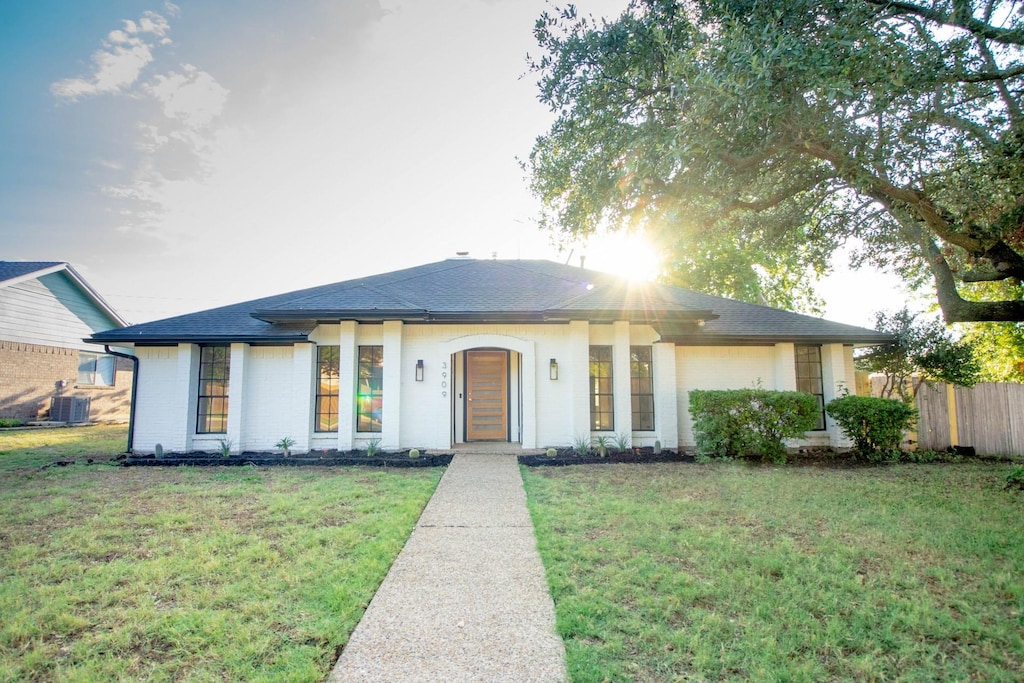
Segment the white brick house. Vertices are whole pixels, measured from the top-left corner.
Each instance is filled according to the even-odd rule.
[[[692,389],[752,387],[809,391],[826,403],[845,388],[854,389],[853,345],[882,343],[889,337],[875,331],[661,285],[630,283],[607,274],[545,261],[455,259],[94,334],[90,341],[133,346],[140,363],[133,448],[150,453],[159,442],[167,451],[214,450],[227,438],[236,450],[270,450],[283,436],[295,439],[294,451],[361,448],[375,439],[384,450],[411,447],[442,449],[471,441],[508,441],[529,448],[570,445],[578,437],[629,434],[634,445],[652,445],[658,439],[666,449],[694,445],[687,400]],[[821,429],[807,434],[809,443],[840,444],[840,432],[823,414]]]

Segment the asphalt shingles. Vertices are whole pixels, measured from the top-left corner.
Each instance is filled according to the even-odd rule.
[[[100,342],[249,341],[277,341],[302,340],[317,323],[341,319],[371,320],[392,319],[418,322],[459,319],[482,322],[522,322],[580,320],[596,322],[623,320],[653,324],[665,340],[683,344],[773,343],[781,341],[816,343],[883,343],[890,337],[875,331],[763,306],[755,305],[660,284],[632,282],[604,273],[542,260],[484,260],[454,259],[317,287],[97,334],[94,339]]]

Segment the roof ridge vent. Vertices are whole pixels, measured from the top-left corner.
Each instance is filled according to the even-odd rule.
[[[470,257],[470,252],[468,251],[457,251],[456,254],[455,258],[458,259],[469,259]]]

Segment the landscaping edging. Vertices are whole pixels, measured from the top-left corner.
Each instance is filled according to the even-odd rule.
[[[285,456],[278,454],[244,453],[239,455],[219,456],[207,453],[193,454],[165,454],[159,458],[154,455],[128,456],[121,462],[124,467],[139,466],[196,466],[196,467],[253,465],[258,466],[360,466],[383,467],[430,467],[447,466],[451,461],[453,454],[433,454],[422,453],[418,458],[410,458],[407,453],[386,454],[371,456],[362,455],[355,453],[327,454],[322,456]]]
[[[519,464],[529,467],[558,466],[623,463],[628,464],[641,464],[671,462],[694,462],[693,456],[685,453],[665,450],[658,454],[642,449],[638,451],[609,453],[605,458],[594,455],[582,456],[577,455],[570,449],[559,449],[554,457],[550,457],[545,454],[517,456]]]

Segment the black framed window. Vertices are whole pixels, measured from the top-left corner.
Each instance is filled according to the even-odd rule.
[[[318,346],[317,358],[318,376],[315,404],[315,432],[330,432],[338,430],[339,396],[339,346]]]
[[[590,346],[589,353],[589,369],[591,430],[596,431],[614,431],[613,383],[612,370],[612,346]]]
[[[632,429],[636,431],[651,431],[655,429],[652,346],[630,346],[631,397],[632,409]]]
[[[200,352],[200,362],[198,390],[197,424],[196,433],[227,433],[228,396],[230,369],[230,346],[202,346]]]
[[[815,430],[825,430],[824,398],[822,372],[821,347],[817,345],[796,345],[795,350],[795,355],[797,390],[815,396],[818,402],[819,411]]]
[[[357,432],[382,432],[383,372],[383,346],[360,346],[358,362],[357,415]]]
[[[82,386],[115,386],[115,366],[116,360],[114,356],[81,351],[79,355],[79,361],[77,377],[77,385]]]

